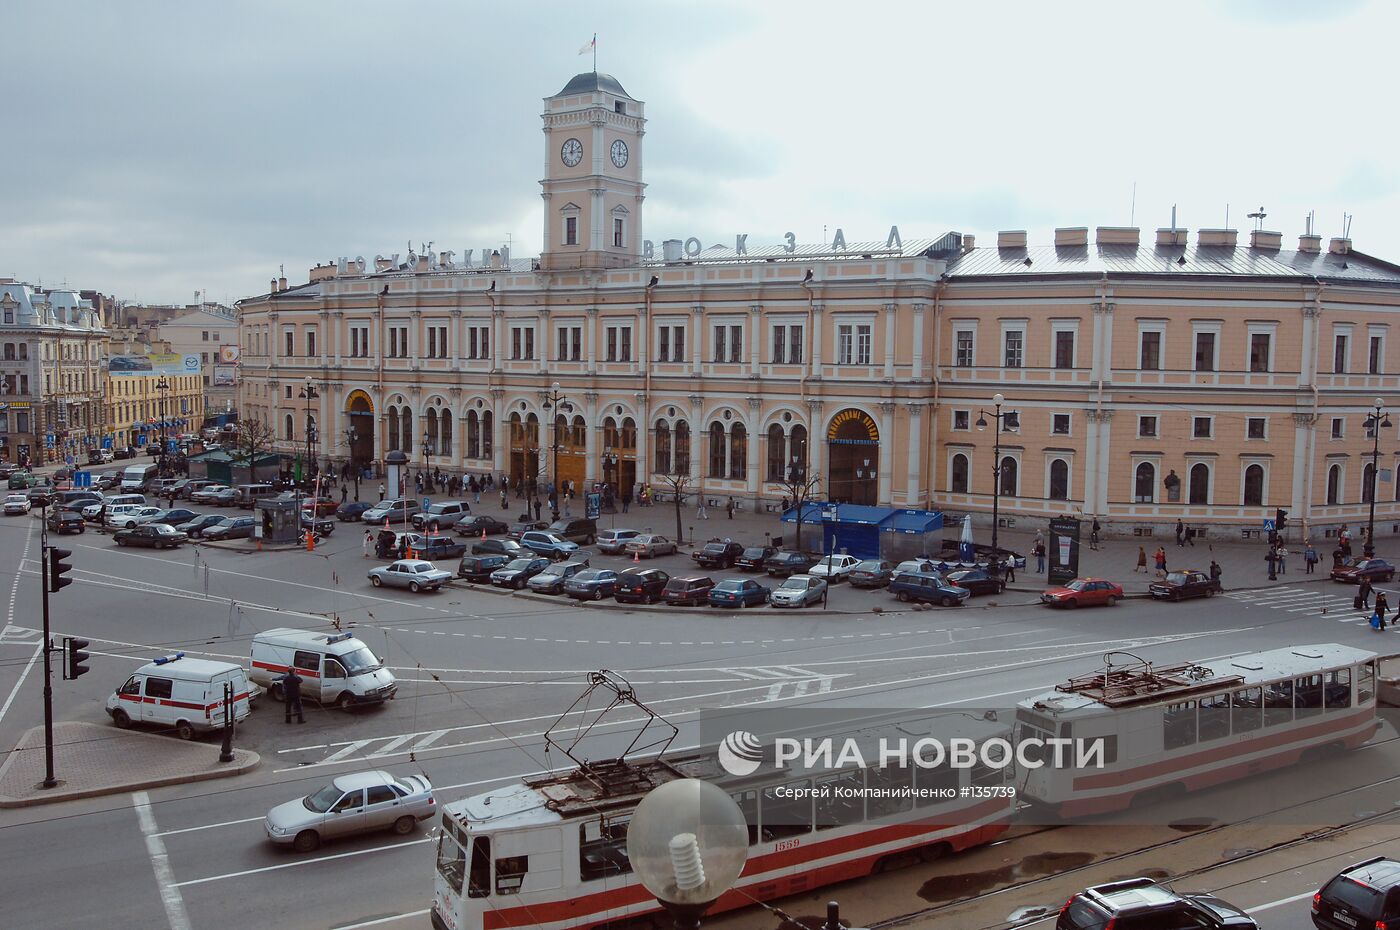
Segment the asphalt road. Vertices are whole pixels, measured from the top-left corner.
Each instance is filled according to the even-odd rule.
[[[397,700],[381,708],[344,714],[308,704],[308,724],[284,726],[278,705],[267,701],[240,730],[239,743],[263,754],[263,766],[245,777],[152,790],[148,798],[127,795],[0,813],[0,893],[13,926],[81,926],[97,912],[119,927],[296,926],[300,927],[425,926],[434,873],[428,834],[371,836],[330,845],[306,857],[272,848],[263,841],[261,817],[274,804],[309,792],[337,773],[370,767],[426,772],[444,802],[568,761],[545,750],[542,734],[582,691],[587,672],[606,667],[630,680],[642,699],[681,728],[676,746],[697,743],[719,717],[735,721],[748,707],[1000,707],[1096,667],[1105,651],[1126,649],[1155,661],[1201,659],[1291,643],[1338,642],[1375,648],[1378,636],[1341,604],[1351,596],[1339,586],[1309,585],[1180,604],[1128,601],[1114,608],[1053,613],[1020,594],[975,598],[962,608],[905,611],[885,593],[834,588],[829,606],[859,615],[809,610],[689,611],[581,607],[458,587],[423,596],[370,587],[357,529],[344,525],[319,551],[244,553],[218,549],[128,550],[91,531],[59,543],[74,550],[76,583],[53,597],[54,633],[91,639],[92,673],[75,682],[54,681],[56,718],[104,723],[103,701],[136,666],[166,651],[246,661],[253,633],[280,625],[323,630],[335,618],[378,652],[403,683]],[[0,745],[12,746],[23,730],[40,724],[38,520],[8,517],[0,528]],[[623,715],[583,751],[594,758],[617,751],[635,730],[635,715]],[[670,571],[693,563],[681,557],[655,560]],[[594,553],[594,566],[626,564]]]

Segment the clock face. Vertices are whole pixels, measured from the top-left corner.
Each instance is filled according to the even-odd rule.
[[[580,141],[575,138],[569,138],[563,144],[561,151],[561,157],[564,164],[569,167],[575,167],[581,162],[583,155],[583,147]]]
[[[620,139],[613,142],[611,148],[611,159],[614,165],[619,168],[625,167],[628,161],[629,153],[627,145],[623,140]]]

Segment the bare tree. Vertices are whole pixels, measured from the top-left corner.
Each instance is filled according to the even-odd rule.
[[[688,499],[693,490],[692,480],[689,474],[668,474],[660,476],[662,483],[672,495],[676,522],[676,537],[678,545],[685,540],[682,531],[682,508]]]
[[[258,458],[271,450],[275,439],[275,433],[269,425],[258,419],[250,417],[238,420],[237,447],[240,455],[247,459],[249,470],[249,482],[256,483],[256,471]]]
[[[794,549],[800,553],[803,518],[802,504],[819,493],[823,478],[817,473],[808,473],[805,468],[793,464],[788,470],[786,478],[780,483],[785,495],[797,510]]]

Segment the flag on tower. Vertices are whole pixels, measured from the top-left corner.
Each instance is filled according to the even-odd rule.
[[[589,43],[585,44],[579,51],[579,55],[586,54],[596,49],[596,33],[595,33]]]

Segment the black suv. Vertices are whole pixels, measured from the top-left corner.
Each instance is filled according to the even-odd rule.
[[[1162,930],[1167,927],[1185,930],[1258,930],[1258,924],[1244,911],[1210,894],[1178,893],[1144,877],[1091,887],[1072,897],[1060,911],[1055,930],[1099,930],[1110,926],[1117,930]]]
[[[615,586],[614,597],[616,601],[624,603],[638,602],[648,604],[661,599],[670,577],[667,572],[657,569],[632,568],[620,573]]]
[[[1320,930],[1353,930],[1391,925],[1400,918],[1400,862],[1384,857],[1374,857],[1345,869],[1323,886],[1313,897],[1311,915],[1313,924]]]
[[[714,541],[707,544],[692,554],[692,558],[702,567],[713,569],[722,569],[734,566],[739,557],[744,554],[744,547],[740,543],[729,541]]]

